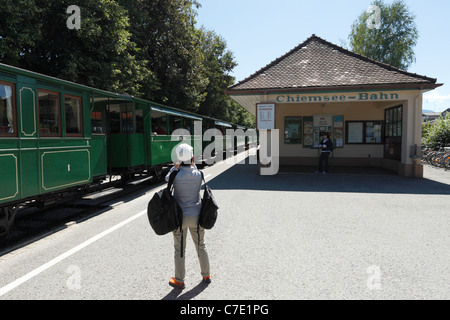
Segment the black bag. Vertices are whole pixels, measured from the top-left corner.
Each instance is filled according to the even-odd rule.
[[[212,229],[215,224],[217,219],[218,213],[219,208],[215,200],[211,190],[207,184],[204,178],[203,172],[200,171],[202,175],[202,178],[205,184],[205,188],[202,200],[202,204],[199,219],[199,225],[205,229]]]
[[[151,226],[157,235],[164,235],[177,229],[182,227],[183,211],[176,201],[172,194],[171,187],[172,189],[173,182],[178,171],[173,171],[170,176],[168,186],[155,194],[148,204],[147,212],[149,221]]]

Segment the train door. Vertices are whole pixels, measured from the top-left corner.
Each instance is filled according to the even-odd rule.
[[[108,152],[106,107],[107,99],[99,97],[92,97],[91,103],[92,107],[91,110],[91,160],[93,168],[93,176],[94,180],[104,178],[108,173]]]

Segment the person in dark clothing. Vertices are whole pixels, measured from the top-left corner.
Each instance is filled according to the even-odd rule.
[[[319,147],[321,149],[321,153],[319,159],[319,166],[318,171],[315,172],[317,173],[321,173],[326,174],[328,171],[328,159],[333,149],[333,144],[329,138],[328,134],[323,135],[323,139],[320,144]]]

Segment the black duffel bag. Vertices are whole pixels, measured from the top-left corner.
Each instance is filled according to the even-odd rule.
[[[218,215],[218,210],[219,208],[215,200],[211,190],[207,184],[204,178],[203,172],[201,172],[202,176],[202,180],[203,180],[205,184],[205,188],[202,200],[201,212],[200,213],[198,225],[205,229],[209,229],[213,228],[216,222]]]
[[[154,194],[154,195],[148,204],[147,213],[150,224],[157,235],[164,235],[182,227],[183,211],[173,196],[171,188],[172,189],[173,182],[178,171],[175,170],[171,173],[167,187]]]

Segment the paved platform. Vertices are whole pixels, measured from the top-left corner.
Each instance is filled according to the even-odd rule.
[[[260,176],[256,165],[228,165],[218,164],[204,169],[205,176],[220,206],[218,222],[214,228],[206,232],[206,244],[209,252],[212,274],[212,285],[206,286],[201,283],[200,270],[194,246],[189,235],[186,245],[186,289],[182,291],[171,288],[167,282],[173,274],[173,239],[171,235],[157,236],[151,230],[145,212],[147,204],[154,192],[163,185],[151,187],[144,193],[134,197],[130,195],[112,205],[110,210],[0,258],[0,299],[95,299],[216,300],[386,299],[450,299],[450,214],[450,173],[425,167],[425,179],[406,178],[395,175],[348,175],[282,174],[271,176]]]

